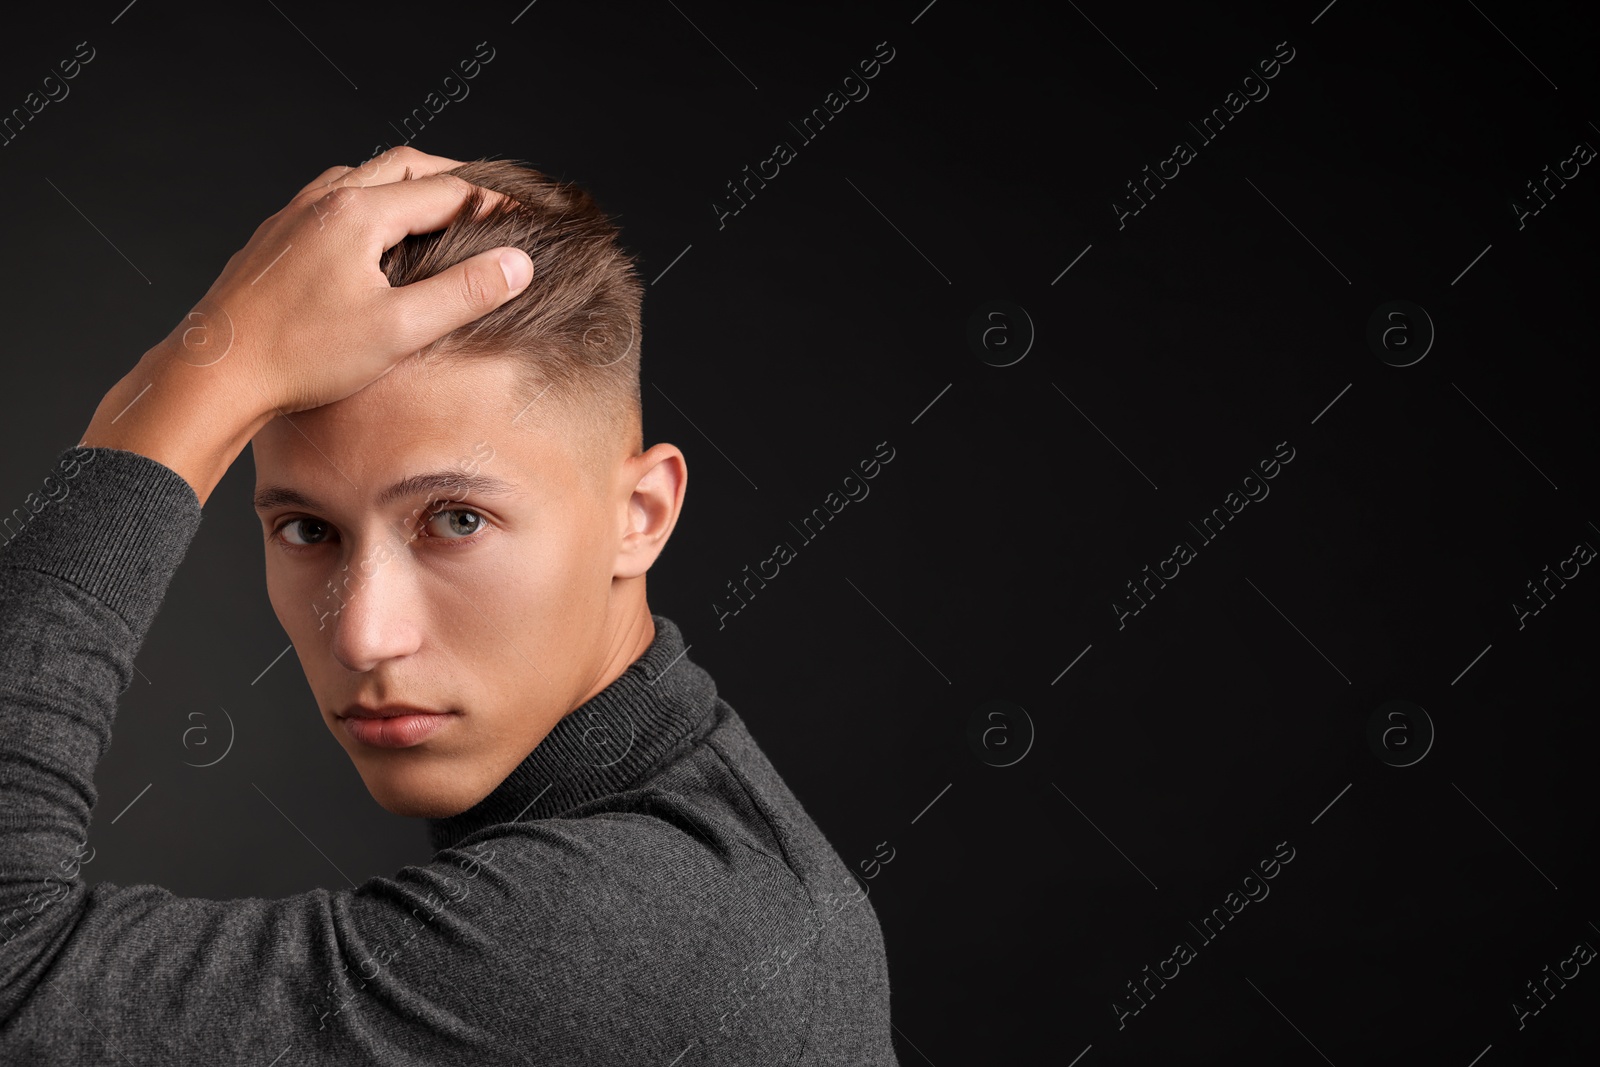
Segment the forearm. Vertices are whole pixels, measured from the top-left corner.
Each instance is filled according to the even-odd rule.
[[[173,470],[139,455],[96,449],[69,449],[61,454],[60,476],[65,488],[19,526],[0,552],[0,813],[0,1019],[6,1018],[42,974],[81,905],[86,886],[76,871],[91,854],[85,840],[96,797],[93,773],[110,740],[117,699],[133,677],[133,660],[203,515],[190,489]]]
[[[202,505],[257,431],[275,416],[253,383],[242,375],[242,367],[221,362],[199,365],[179,344],[169,341],[150,350],[102,399],[80,443],[80,447],[115,448],[143,455],[163,464],[185,479]]]

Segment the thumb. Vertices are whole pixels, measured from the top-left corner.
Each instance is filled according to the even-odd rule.
[[[393,294],[399,306],[400,335],[396,340],[398,347],[414,351],[492,311],[524,290],[533,278],[533,263],[525,252],[516,248],[500,248],[478,254],[430,277],[402,287]]]

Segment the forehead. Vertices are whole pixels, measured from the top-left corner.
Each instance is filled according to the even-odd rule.
[[[573,482],[574,446],[567,420],[548,395],[527,403],[515,360],[492,357],[407,359],[362,390],[333,404],[272,419],[251,441],[259,488],[290,488],[322,502],[355,498],[378,505],[405,478],[448,470],[496,479],[531,489],[534,482],[557,487]]]

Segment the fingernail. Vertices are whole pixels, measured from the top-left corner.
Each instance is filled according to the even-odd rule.
[[[530,258],[523,252],[515,250],[509,250],[500,254],[499,263],[508,286],[512,293],[519,292],[528,285],[532,278],[533,270]]]

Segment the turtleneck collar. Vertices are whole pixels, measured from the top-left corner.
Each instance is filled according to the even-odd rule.
[[[627,789],[645,777],[688,739],[710,727],[717,693],[711,675],[687,658],[681,632],[669,618],[652,614],[656,635],[644,652],[604,689],[564,716],[537,746],[487,797],[465,812],[445,818],[427,819],[430,842],[435,851],[450,847],[475,830],[500,823],[552,817],[592,799]]]

